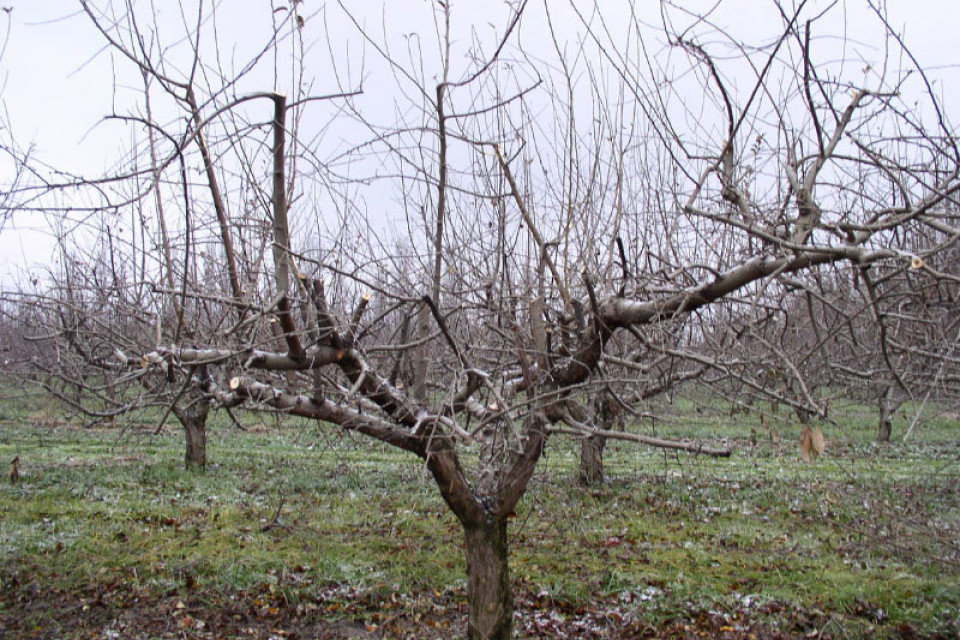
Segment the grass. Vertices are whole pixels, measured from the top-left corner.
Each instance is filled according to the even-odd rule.
[[[0,461],[20,455],[22,482],[0,486],[0,627],[16,623],[19,636],[77,638],[108,631],[140,602],[166,602],[167,626],[153,638],[172,631],[203,638],[204,629],[180,624],[245,602],[234,616],[249,628],[294,624],[294,616],[343,622],[330,637],[389,637],[387,622],[406,619],[405,631],[430,628],[441,637],[462,620],[465,579],[460,530],[416,458],[292,418],[241,432],[218,418],[211,430],[208,454],[212,464],[203,474],[181,470],[182,437],[172,426],[156,436],[150,427],[79,429],[49,416],[10,410],[0,426]],[[942,418],[923,423],[907,444],[876,445],[869,410],[852,404],[835,409],[838,425],[825,426],[829,449],[811,465],[798,461],[799,426],[782,421],[777,442],[750,417],[701,412],[680,404],[677,419],[656,424],[657,435],[724,439],[737,451],[732,459],[714,460],[610,443],[606,460],[608,484],[587,490],[576,487],[577,452],[570,442],[554,440],[513,523],[511,564],[521,618],[519,637],[551,637],[551,625],[573,625],[589,617],[608,625],[579,637],[650,637],[645,630],[698,629],[716,634],[760,629],[790,637],[954,637],[960,628],[960,443],[955,422]],[[74,602],[84,627],[70,632],[53,604]]]

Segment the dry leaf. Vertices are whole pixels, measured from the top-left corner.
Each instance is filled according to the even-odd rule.
[[[812,431],[811,436],[812,450],[815,457],[824,452],[826,448],[826,442],[822,431],[820,427],[815,427]]]
[[[801,459],[805,462],[810,462],[812,458],[810,453],[813,449],[812,438],[812,432],[809,426],[805,426],[801,435]]]
[[[801,435],[801,459],[805,462],[810,462],[826,450],[826,443],[821,428],[817,427],[812,429],[810,426],[805,426]]]

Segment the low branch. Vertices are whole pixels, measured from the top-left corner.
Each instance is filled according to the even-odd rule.
[[[548,432],[561,434],[581,436],[599,436],[608,438],[633,441],[655,447],[687,451],[692,453],[706,455],[714,457],[730,457],[733,452],[729,449],[721,449],[709,447],[699,443],[691,443],[669,440],[625,432],[593,428],[583,425],[575,428],[552,426],[547,428]]]
[[[254,402],[272,407],[294,415],[332,423],[346,429],[356,431],[423,457],[423,448],[418,438],[396,425],[380,419],[375,416],[357,411],[334,403],[327,399],[320,400],[301,394],[288,393],[272,386],[241,376],[230,379],[230,393],[221,395],[219,399],[230,405],[234,398],[249,399]]]

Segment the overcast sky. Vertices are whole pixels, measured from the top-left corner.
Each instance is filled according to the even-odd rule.
[[[124,91],[135,92],[128,69],[105,49],[104,40],[81,12],[77,0],[0,0],[0,32],[5,32],[0,70],[0,96],[8,121],[20,146],[32,146],[34,157],[70,171],[96,174],[116,165],[120,151],[128,146],[123,127],[104,125],[102,119],[124,101]],[[960,7],[955,0],[888,0],[887,7],[893,27],[899,29],[921,65],[929,70],[951,113],[958,113],[960,86]],[[334,85],[328,41],[332,43],[341,81],[357,75],[361,60],[365,65],[365,98],[372,109],[381,97],[373,89],[380,72],[357,39],[339,35],[352,30],[346,25],[324,23],[326,13],[320,0],[304,0],[299,11],[308,18],[303,32],[308,45],[308,63],[316,88]],[[398,46],[417,32],[427,51],[435,40],[430,0],[388,0],[384,17],[384,0],[351,0],[346,4],[372,30]],[[269,35],[274,18],[285,14],[273,10],[270,0],[223,0],[217,7],[218,28],[222,34],[221,51],[224,61],[243,61]],[[42,219],[20,217],[0,230],[0,277],[49,257],[49,243],[27,230],[46,226]],[[474,35],[501,33],[509,11],[505,3],[491,0],[452,0],[458,45],[465,51]],[[777,36],[778,18],[768,0],[734,0],[710,17],[736,34],[765,30],[772,37]],[[877,24],[870,16],[867,0],[849,0],[844,7],[848,24],[846,56],[869,65],[883,59],[882,42],[876,29],[856,33],[857,24]],[[563,29],[569,27],[571,36],[577,28],[567,0],[532,0],[520,34],[526,46],[549,49],[543,15],[547,6]],[[173,0],[155,0],[168,33],[177,33],[177,14]],[[660,19],[660,4],[653,0],[634,0],[647,21]],[[627,0],[605,0],[600,4],[613,15],[628,10]],[[715,1],[678,2],[696,14],[715,6]],[[9,167],[0,164],[0,187],[9,180]],[[678,22],[685,19],[682,10],[669,12]],[[825,7],[832,2],[811,0],[812,4]],[[585,12],[593,2],[578,2]]]

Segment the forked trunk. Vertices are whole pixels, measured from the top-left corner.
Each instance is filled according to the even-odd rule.
[[[209,404],[200,389],[190,389],[173,409],[174,414],[184,428],[186,449],[185,454],[185,464],[187,469],[203,470],[206,465],[206,423],[209,413]]]
[[[606,442],[606,437],[594,435],[584,438],[581,442],[581,448],[579,478],[580,484],[585,486],[601,484],[604,478],[603,461],[603,453]]]
[[[512,637],[513,605],[508,566],[508,552],[506,520],[500,519],[475,526],[465,528],[465,541],[467,558],[469,618],[467,640],[508,640]]]

